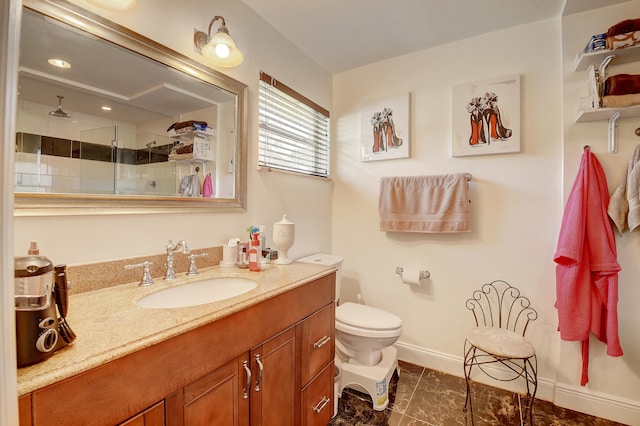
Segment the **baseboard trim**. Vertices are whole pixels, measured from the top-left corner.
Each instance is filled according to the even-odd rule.
[[[561,384],[556,384],[556,390],[554,404],[562,407],[611,420],[632,426],[640,426],[640,404],[636,401],[629,400],[607,394],[590,391],[586,388]]]
[[[626,424],[632,426],[640,426],[640,404],[635,401],[626,400],[615,396],[588,391],[588,389],[560,384],[546,378],[538,377],[538,389],[536,397],[540,399],[552,402],[556,405],[576,411]],[[462,356],[455,356],[402,342],[398,342],[394,345],[398,351],[398,358],[401,360],[463,378],[464,374]],[[481,374],[473,375],[473,379],[478,382],[515,391],[522,391],[522,383],[510,382],[498,382]],[[500,369],[493,369],[492,374],[500,376]],[[461,344],[461,354],[463,349]]]

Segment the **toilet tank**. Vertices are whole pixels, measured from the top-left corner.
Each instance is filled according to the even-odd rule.
[[[298,260],[298,262],[309,263],[315,263],[328,266],[333,266],[337,268],[336,277],[336,286],[335,291],[336,299],[339,299],[340,292],[341,286],[341,274],[342,264],[344,259],[343,257],[329,254],[314,254]]]

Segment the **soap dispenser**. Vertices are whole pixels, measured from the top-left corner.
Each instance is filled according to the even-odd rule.
[[[259,234],[257,233],[252,233],[251,247],[249,251],[249,271],[259,272],[260,270],[261,256]]]

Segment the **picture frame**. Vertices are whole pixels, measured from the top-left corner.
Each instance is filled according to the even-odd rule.
[[[510,75],[502,77],[473,82],[452,87],[452,157],[495,154],[512,153],[520,152],[520,75]]]
[[[410,97],[409,93],[403,93],[368,102],[361,106],[361,161],[365,162],[405,158],[409,157],[410,150],[409,129]]]

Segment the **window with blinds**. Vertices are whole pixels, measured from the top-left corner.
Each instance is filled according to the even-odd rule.
[[[261,72],[259,84],[259,154],[258,158],[259,166],[271,169],[275,169],[321,177],[328,178],[329,174],[330,143],[329,138],[329,112],[280,82],[265,73]]]

